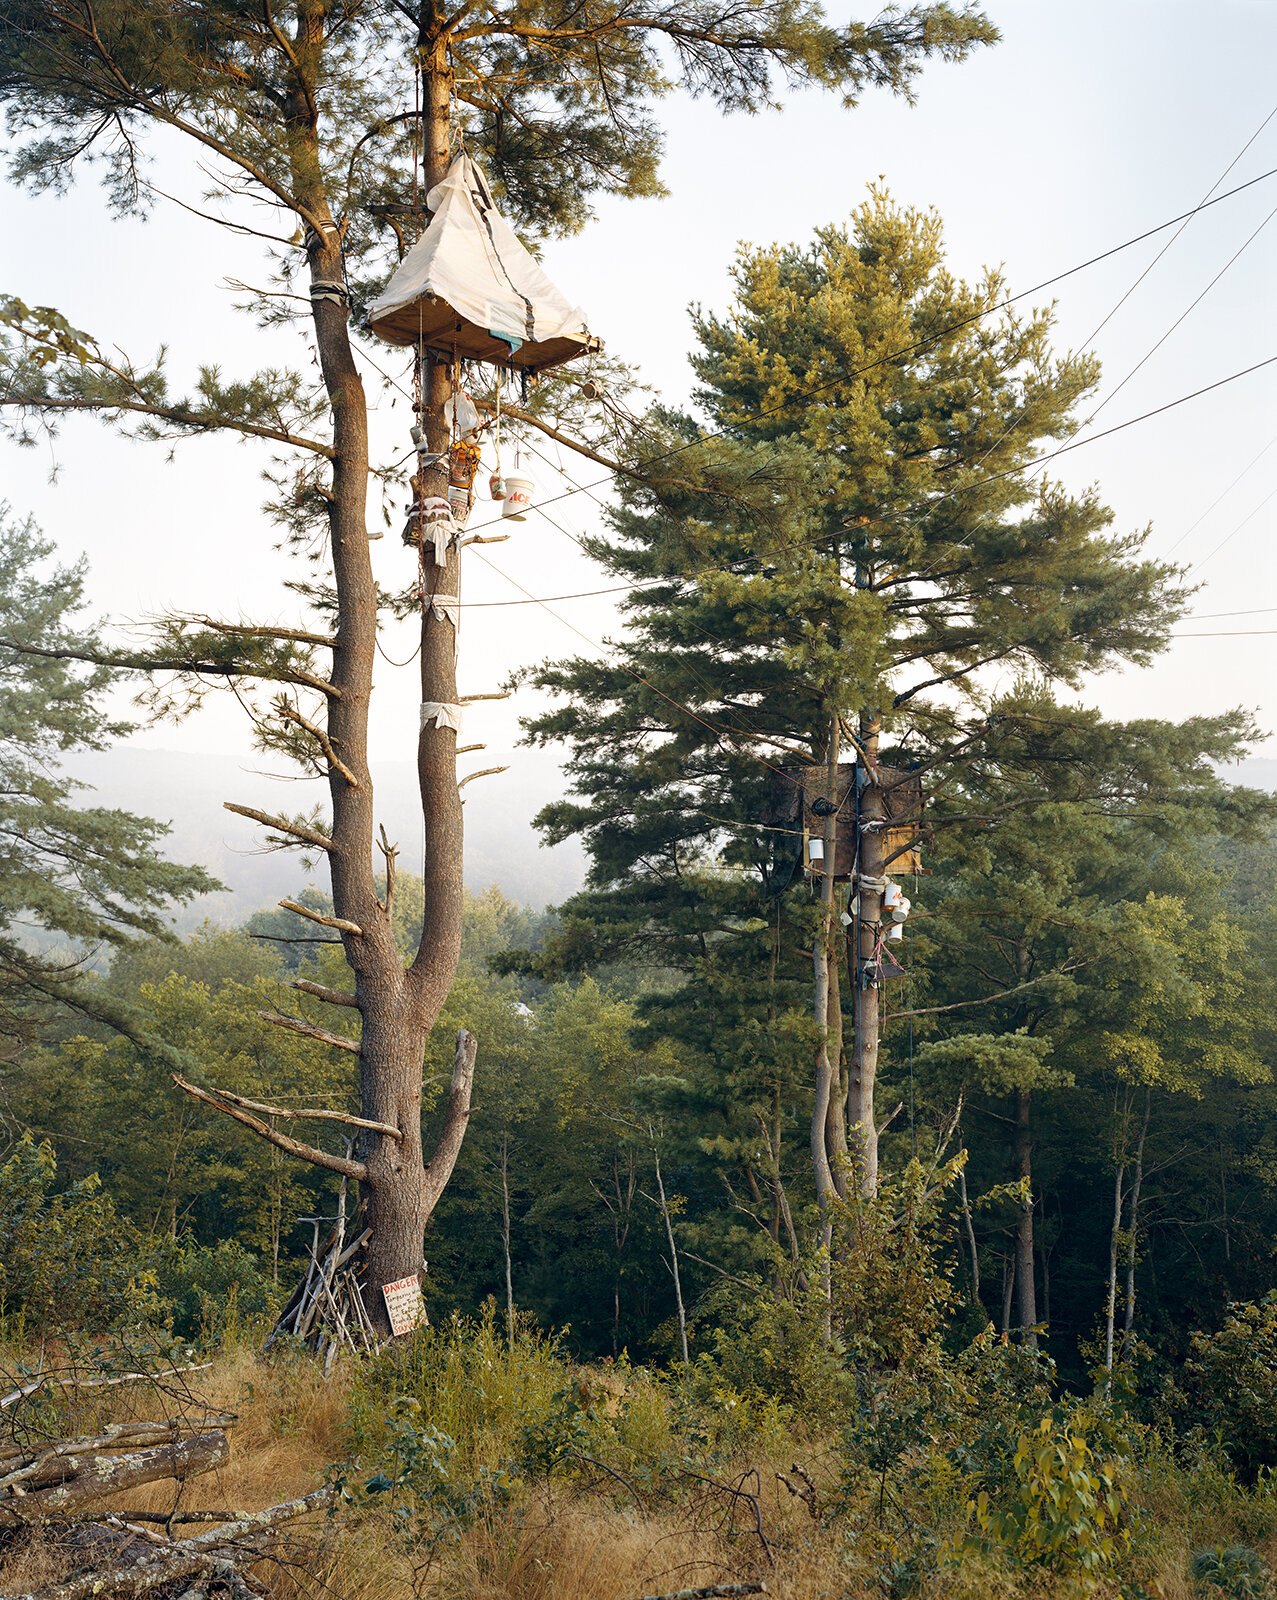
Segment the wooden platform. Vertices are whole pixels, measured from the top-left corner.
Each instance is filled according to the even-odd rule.
[[[518,371],[539,372],[602,349],[602,341],[591,335],[582,340],[564,336],[525,343],[516,351],[475,324],[460,317],[449,303],[439,298],[430,298],[398,309],[365,325],[367,330],[390,344],[415,347],[419,342],[431,350],[463,360],[486,362]]]

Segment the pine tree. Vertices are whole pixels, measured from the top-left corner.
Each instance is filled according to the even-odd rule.
[[[20,627],[26,648],[19,652],[0,643],[0,1035],[21,1043],[37,1035],[42,1020],[70,1007],[98,1015],[104,1001],[84,971],[84,959],[104,947],[118,951],[149,937],[170,937],[167,916],[170,906],[220,886],[204,870],[175,864],[160,854],[166,826],[120,811],[76,803],[86,788],[61,771],[65,757],[84,750],[100,750],[129,731],[128,725],[108,718],[104,704],[114,674],[104,667],[80,671],[65,658],[91,649],[94,630],[77,616],[86,609],[86,563],[52,568],[53,548],[29,522],[19,522],[0,504],[0,635]]]
[[[1254,734],[1240,712],[1177,730],[1111,727],[1032,688],[1034,682],[1075,689],[1084,676],[1122,663],[1146,664],[1162,645],[1187,596],[1174,569],[1142,557],[1143,533],[1117,533],[1095,493],[1070,494],[1024,475],[1048,442],[1070,438],[1099,367],[1089,355],[1051,355],[1049,312],[1002,308],[1004,283],[995,271],[971,286],[955,279],[945,264],[937,217],[896,207],[876,190],[847,227],[822,229],[809,246],[744,249],[735,269],[735,303],[724,317],[698,312],[693,360],[702,420],[663,411],[649,418],[650,436],[661,435],[662,482],[629,485],[613,534],[592,547],[609,571],[637,585],[627,600],[628,631],[615,660],[548,663],[534,676],[567,703],[528,724],[535,741],[566,741],[577,797],[546,808],[540,823],[552,841],[580,835],[593,858],[588,890],[568,907],[567,925],[542,961],[544,971],[645,952],[688,980],[670,997],[645,1004],[652,1024],[700,1035],[710,1055],[751,1030],[756,1051],[773,1053],[742,1119],[766,1118],[763,1078],[784,1098],[793,1081],[778,1067],[802,1038],[783,1021],[775,1044],[777,992],[791,1009],[810,962],[817,972],[813,1068],[802,1086],[809,1107],[814,1180],[829,1237],[832,1197],[852,1172],[872,1194],[879,1155],[874,1091],[881,1020],[876,954],[883,946],[882,877],[891,868],[882,823],[890,769],[912,766],[932,793],[920,832],[924,846],[951,828],[990,837],[1042,781],[1081,810],[1101,801],[1118,814],[1149,804],[1216,806],[1225,792],[1204,757],[1228,759]],[[858,830],[858,924],[844,948],[832,894],[816,906],[802,880],[799,841],[769,825],[769,790],[804,763],[819,775],[853,755],[861,771],[856,803],[803,814],[811,832],[823,829],[830,858],[835,826]],[[998,701],[992,668],[1030,685]],[[741,1015],[717,1003],[731,967]],[[1262,814],[1262,804],[1238,800],[1241,813]]]
[[[146,368],[18,303],[7,304],[11,356],[0,378],[0,404],[20,418],[48,421],[64,410],[94,412],[147,438],[182,439],[216,430],[268,445],[282,458],[277,516],[299,552],[318,551],[318,570],[299,585],[313,612],[296,628],[174,616],[149,651],[81,651],[87,658],[177,676],[178,691],[155,691],[160,709],[180,709],[209,682],[235,681],[252,703],[260,739],[329,781],[331,819],[255,817],[279,840],[328,859],[335,915],[355,986],[324,997],[361,1017],[362,1152],[345,1160],[268,1129],[282,1149],[360,1183],[372,1229],[366,1264],[373,1284],[416,1273],[425,1229],[464,1138],[477,1044],[463,1031],[439,1143],[427,1162],[420,1123],[422,1051],[455,977],[462,923],[462,817],[453,729],[429,724],[418,735],[418,762],[427,859],[420,944],[405,972],[392,931],[392,885],[379,897],[374,868],[374,793],[367,760],[367,722],[379,609],[369,556],[366,500],[377,466],[369,457],[367,405],[346,299],[362,307],[419,215],[417,171],[427,192],[444,176],[454,139],[461,134],[490,166],[513,217],[533,234],[579,227],[596,193],[656,194],[659,135],[650,106],[673,87],[709,96],[725,110],[757,111],[773,103],[782,82],[829,88],[851,103],[870,84],[905,93],[928,56],[958,58],[996,34],[981,14],[938,3],[839,27],[811,0],[755,0],[735,9],[704,0],[641,7],[517,0],[451,10],[432,0],[272,0],[249,8],[233,0],[104,0],[88,13],[78,0],[16,0],[0,14],[0,89],[26,142],[17,147],[14,174],[39,190],[71,182],[86,159],[101,162],[113,203],[126,208],[158,203],[145,158],[154,137],[175,134],[211,175],[232,226],[273,214],[282,284],[254,305],[268,322],[288,320],[293,279],[309,293],[321,384],[275,367],[231,383],[210,362],[189,395],[174,395],[162,364]],[[446,609],[422,611],[421,702],[457,704],[455,637]],[[431,360],[424,375],[424,433],[431,452],[447,450],[448,366]],[[440,595],[458,595],[457,550],[437,576]],[[446,491],[446,467],[426,469],[424,492]],[[420,74],[420,111],[407,103],[411,71]]]

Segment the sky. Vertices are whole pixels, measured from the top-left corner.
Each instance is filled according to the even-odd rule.
[[[1276,6],[1269,0],[1220,0],[1208,10],[1177,0],[988,0],[1003,42],[961,64],[932,64],[918,78],[915,106],[875,91],[850,113],[826,95],[790,95],[781,112],[723,118],[710,103],[671,97],[659,110],[668,137],[662,201],[603,201],[583,234],[547,245],[543,264],[607,343],[668,401],[688,397],[689,304],[725,311],[737,244],[799,241],[847,216],[877,181],[902,202],[943,216],[951,267],[965,277],[1001,264],[1011,293],[1030,288],[1277,165]],[[1277,729],[1277,674],[1269,668],[1277,626],[1277,364],[1068,454],[1051,471],[1074,492],[1096,485],[1121,530],[1149,527],[1148,552],[1187,563],[1201,588],[1172,648],[1150,670],[1114,672],[1088,684],[1083,698],[1113,716],[1183,718],[1245,704],[1267,731]],[[75,419],[30,451],[0,441],[0,497],[38,522],[66,560],[88,555],[93,612],[121,624],[175,609],[265,620],[296,620],[271,525],[262,514],[264,453],[256,446],[209,439],[164,446],[125,443],[90,419]],[[0,190],[0,289],[58,308],[78,327],[144,361],[166,345],[177,393],[204,361],[235,378],[267,363],[310,360],[295,334],[260,335],[226,282],[263,283],[261,247],[162,203],[147,222],[113,220],[91,178],[64,197]],[[1277,355],[1272,286],[1277,259],[1277,176],[1045,291],[1036,302],[1056,301],[1056,348],[1093,349],[1104,363],[1095,434]],[[572,541],[595,526],[608,488],[600,468],[565,455],[571,483],[590,487],[529,516],[508,542],[465,557],[461,691],[490,692],[513,670],[549,657],[595,652],[620,627],[609,596],[530,606],[525,599],[603,588],[609,582]],[[517,749],[518,717],[538,709],[528,693],[472,711],[465,734],[489,745],[482,763],[511,762],[511,772],[470,788],[471,807],[517,809],[557,788],[553,757]],[[373,763],[409,760],[415,745],[418,692],[410,632],[390,627],[377,673],[371,734]],[[149,748],[225,754],[231,799],[234,768],[261,768],[234,700],[218,695],[186,724],[141,728],[132,738]],[[408,407],[384,393],[367,365],[375,439],[387,456],[407,450]],[[205,181],[185,151],[159,145],[152,174],[158,186],[198,207]],[[374,570],[387,588],[409,581],[414,560],[397,538],[403,503],[395,499],[396,527],[374,547]],[[553,445],[531,464],[542,500],[565,492]],[[1257,753],[1277,756],[1271,735]]]

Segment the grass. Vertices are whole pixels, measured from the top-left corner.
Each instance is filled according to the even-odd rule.
[[[250,1510],[306,1493],[338,1466],[352,1498],[339,1515],[297,1526],[259,1576],[284,1600],[295,1594],[330,1600],[630,1600],[705,1584],[762,1580],[780,1600],[1061,1600],[1085,1592],[1075,1580],[1019,1567],[993,1552],[946,1560],[966,1525],[966,1488],[942,1457],[919,1457],[885,1481],[848,1485],[835,1439],[786,1431],[779,1413],[757,1414],[702,1374],[669,1377],[619,1363],[581,1368],[535,1328],[522,1327],[512,1350],[492,1317],[424,1331],[392,1358],[338,1365],[329,1379],[297,1351],[262,1360],[248,1337],[224,1342],[210,1370],[189,1376],[189,1396],[137,1384],[70,1398],[43,1420],[52,1432],[80,1431],[109,1418],[163,1417],[182,1403],[238,1413],[228,1464],[183,1486],[157,1483],[120,1497],[113,1510]],[[1122,1577],[1089,1590],[1098,1599],[1219,1600],[1189,1578],[1194,1551],[1217,1546],[1249,1545],[1271,1564],[1277,1556],[1275,1496],[1241,1487],[1208,1458],[1188,1472],[1151,1446],[1131,1469],[1134,1538]],[[49,1540],[22,1538],[0,1550],[0,1592],[28,1591],[61,1577],[84,1555],[58,1550]],[[807,1501],[789,1493],[780,1475],[801,1489],[798,1467],[815,1488]],[[364,1486],[379,1473],[388,1491],[369,1495]]]

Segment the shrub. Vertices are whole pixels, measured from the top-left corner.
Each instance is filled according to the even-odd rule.
[[[1098,1461],[1087,1440],[1084,1425],[1078,1417],[1060,1423],[1047,1416],[1030,1434],[1022,1435],[1013,1462],[1014,1482],[999,1507],[982,1490],[972,1507],[983,1537],[975,1541],[976,1548],[1001,1548],[1021,1565],[1046,1567],[1091,1589],[1111,1570],[1130,1541],[1122,1523],[1127,1499],[1119,1461]]]
[[[1226,1597],[1230,1600],[1267,1600],[1271,1593],[1268,1568],[1260,1554],[1244,1544],[1199,1550],[1193,1554],[1190,1564],[1190,1575],[1202,1595]]]
[[[273,1286],[258,1267],[256,1257],[233,1239],[224,1239],[214,1246],[200,1246],[188,1237],[179,1240],[165,1239],[155,1248],[153,1262],[157,1287],[176,1334],[184,1338],[218,1339],[234,1332],[242,1322],[264,1318],[276,1310]]]
[[[1175,1407],[1184,1425],[1199,1428],[1214,1436],[1236,1470],[1252,1482],[1263,1468],[1277,1467],[1277,1291],[1271,1291],[1262,1301],[1231,1304],[1223,1327],[1214,1334],[1199,1332],[1192,1336],[1189,1357],[1182,1370]]]
[[[0,1170],[0,1307],[6,1320],[30,1336],[102,1331],[125,1324],[139,1324],[164,1320],[155,1277],[146,1260],[143,1238],[128,1221],[118,1216],[95,1173],[59,1193],[50,1193],[58,1171],[55,1154],[47,1140],[38,1145],[27,1132]]]

